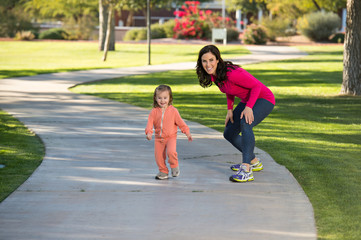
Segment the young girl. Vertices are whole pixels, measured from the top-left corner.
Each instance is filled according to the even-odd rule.
[[[168,175],[169,171],[166,165],[166,156],[168,156],[168,161],[170,165],[173,178],[174,177],[178,177],[180,173],[176,149],[177,127],[181,129],[182,133],[186,134],[188,141],[192,142],[192,137],[189,128],[182,119],[177,109],[171,105],[173,100],[171,88],[166,85],[160,85],[154,90],[153,104],[153,108],[149,114],[148,121],[145,131],[147,140],[152,140],[153,126],[155,130],[155,159],[159,169],[159,173],[154,177],[159,180],[168,179]]]
[[[253,132],[253,128],[264,120],[273,110],[275,103],[275,99],[273,94],[270,89],[245,70],[229,61],[224,61],[221,57],[220,52],[216,46],[212,45],[207,45],[200,50],[198,57],[196,70],[201,87],[210,87],[213,83],[217,85],[221,92],[226,94],[228,111],[226,116],[225,123],[224,137],[235,147],[242,153],[243,159],[241,164],[232,165],[230,168],[238,173],[229,177],[231,181],[240,182],[254,181],[253,171],[259,171],[263,169],[262,163],[256,158],[254,153],[255,143],[255,137]],[[241,102],[234,108],[234,103],[235,97],[241,98]]]

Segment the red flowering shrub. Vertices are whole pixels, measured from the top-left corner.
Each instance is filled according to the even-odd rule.
[[[175,19],[174,38],[187,39],[191,38],[194,39],[200,39],[205,38],[205,25],[204,21],[199,21],[203,14],[198,8],[199,2],[197,1],[186,1],[182,7],[182,11],[175,11],[174,14],[180,18]]]
[[[199,10],[199,1],[185,1],[181,11],[175,11],[174,14],[175,16],[180,17],[175,19],[174,35],[173,38],[182,39],[205,39],[210,38],[210,33],[212,28],[218,28],[223,26],[223,18],[218,14],[214,13],[210,10]],[[232,19],[226,18],[224,19],[226,27],[234,27],[234,22],[230,20]]]
[[[265,28],[263,26],[254,24],[252,24],[247,27],[245,32],[244,33],[243,39],[245,44],[252,44],[261,45],[266,44],[267,40],[267,36]]]

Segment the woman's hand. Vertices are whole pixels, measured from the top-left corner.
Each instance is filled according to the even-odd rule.
[[[246,106],[244,110],[242,112],[240,116],[240,118],[241,120],[244,116],[245,118],[246,123],[251,124],[252,124],[253,120],[254,122],[254,117],[252,108]]]
[[[229,121],[230,119],[231,123],[234,123],[233,116],[233,110],[231,109],[229,109],[226,116],[225,122],[225,126],[227,126],[227,124]]]

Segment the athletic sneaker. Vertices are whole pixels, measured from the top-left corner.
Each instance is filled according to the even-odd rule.
[[[250,164],[250,165],[252,169],[252,171],[257,172],[263,170],[263,165],[257,158],[257,162],[253,164]],[[242,164],[234,164],[236,165],[232,165],[230,168],[234,171],[239,171],[240,169],[240,165]]]
[[[247,172],[245,165],[241,165],[240,169],[237,173],[237,174],[230,176],[229,180],[235,182],[242,182],[253,181],[254,179],[252,169],[251,167],[249,172],[248,170]]]
[[[180,171],[179,166],[175,168],[172,168],[171,170],[173,178],[174,177],[178,177],[180,175]]]
[[[169,179],[168,174],[161,172],[160,172],[156,175],[155,179],[162,180],[168,179],[168,177]]]

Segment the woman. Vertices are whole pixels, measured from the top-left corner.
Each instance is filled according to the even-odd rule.
[[[234,175],[230,176],[230,181],[241,182],[254,181],[253,171],[259,171],[263,169],[262,163],[254,155],[255,139],[253,131],[253,127],[257,125],[271,113],[275,104],[275,99],[273,93],[267,87],[245,70],[229,61],[224,61],[221,57],[220,52],[216,46],[212,45],[207,45],[200,50],[197,62],[196,70],[200,85],[205,88],[210,86],[214,83],[219,87],[220,91],[226,94],[227,100],[227,113],[225,123],[224,137],[227,140],[242,153],[243,160],[241,164],[232,165],[231,169],[238,172]],[[235,97],[241,98],[241,102],[237,105],[235,110],[233,105]]]

